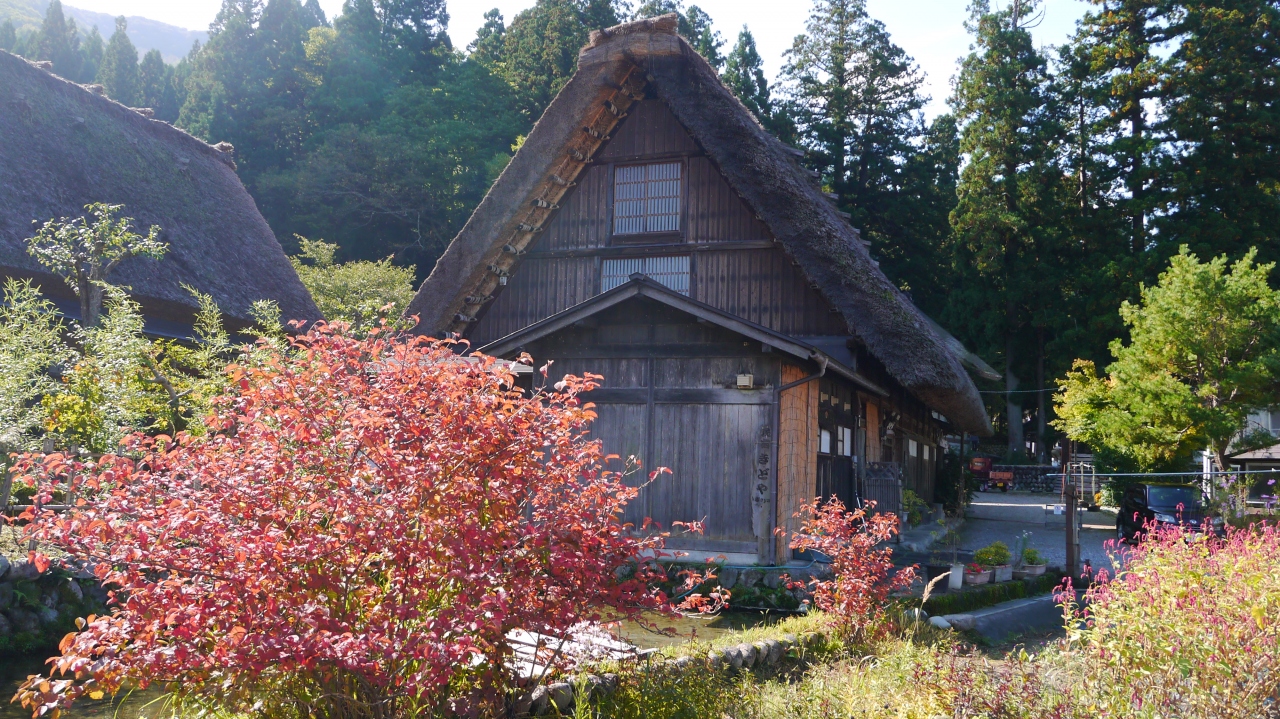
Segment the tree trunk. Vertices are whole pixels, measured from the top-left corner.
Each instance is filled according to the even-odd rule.
[[[1016,341],[1011,332],[1006,338],[1006,407],[1008,430],[1008,442],[1007,449],[1011,459],[1018,453],[1025,453],[1025,441],[1023,429],[1022,404],[1020,395],[1016,393],[1019,381],[1012,368],[1014,364]]]
[[[1036,374],[1037,400],[1037,449],[1036,456],[1039,464],[1046,464],[1048,443],[1047,430],[1045,379],[1045,351],[1044,328],[1037,328],[1038,350]]]

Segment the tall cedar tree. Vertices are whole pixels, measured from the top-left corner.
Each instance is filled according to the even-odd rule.
[[[74,19],[69,20],[65,17],[60,0],[53,0],[47,8],[45,17],[35,38],[34,57],[30,59],[52,61],[54,74],[73,80],[82,80],[82,58],[79,52],[79,36]]]
[[[723,78],[724,82],[756,117],[764,123],[772,114],[772,106],[769,84],[764,75],[762,59],[758,51],[754,37],[744,23],[735,45],[727,58]]]
[[[948,284],[941,275],[938,255],[949,232],[948,214],[955,201],[955,176],[958,164],[954,119],[941,117],[930,129],[924,125],[921,111],[928,99],[920,93],[924,77],[915,62],[893,43],[883,24],[867,16],[862,0],[820,0],[815,3],[804,34],[796,38],[783,71],[787,86],[787,113],[795,123],[800,144],[808,151],[808,161],[881,259],[887,274],[904,290],[910,292],[929,311],[936,311]],[[776,116],[771,123],[779,131],[783,123]]]
[[[121,103],[130,106],[139,104],[141,91],[137,51],[127,35],[127,19],[121,15],[115,19],[115,30],[108,42],[98,74],[97,80],[104,88],[108,97]]]
[[[486,14],[486,23],[476,41],[477,59],[502,78],[514,89],[518,109],[524,114],[528,125],[532,125],[575,71],[578,53],[587,42],[591,31],[619,24],[620,16],[614,0],[538,0],[534,6],[521,12],[514,17],[509,27],[502,27],[502,15]]]
[[[1280,260],[1280,168],[1274,160],[1280,151],[1280,7],[1272,0],[1181,0],[1177,26],[1178,42],[1172,57],[1165,106],[1169,131],[1180,151],[1170,155],[1172,196],[1167,216],[1160,224],[1163,255],[1171,255],[1177,245],[1186,244],[1200,256],[1224,254],[1238,259],[1256,245],[1261,262]]]
[[[973,52],[964,59],[951,101],[961,127],[960,151],[968,156],[958,186],[959,203],[950,217],[956,238],[957,266],[965,272],[948,314],[952,327],[962,327],[965,338],[990,357],[1003,353],[1006,391],[1005,414],[1010,455],[1024,453],[1022,377],[1038,374],[1037,355],[1042,356],[1045,312],[1055,307],[1058,283],[1051,260],[1059,170],[1054,163],[1055,146],[1060,131],[1045,58],[1033,47],[1031,35],[1010,9],[993,11],[986,0],[973,0],[967,27],[974,37]]]
[[[13,51],[17,43],[17,38],[16,29],[11,20],[6,18],[3,23],[0,23],[0,50]]]
[[[147,52],[138,68],[139,91],[138,102],[141,106],[152,108],[157,118],[169,122],[175,121],[178,115],[177,96],[173,83],[174,79],[174,68],[166,64],[158,50],[152,49]]]

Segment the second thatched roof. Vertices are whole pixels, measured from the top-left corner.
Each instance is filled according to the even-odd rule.
[[[144,234],[149,226],[159,226],[170,249],[161,261],[133,258],[122,263],[109,280],[128,287],[148,316],[178,323],[189,322],[196,303],[184,284],[211,295],[234,325],[248,324],[252,302],[265,299],[279,303],[284,320],[317,320],[320,314],[275,237],[236,174],[229,147],[218,148],[102,96],[98,87],[77,85],[15,55],[0,51],[0,274],[35,278],[49,295],[67,295],[68,289],[27,254],[25,241],[44,220],[85,215],[84,206],[95,201],[125,205],[124,214],[136,219],[136,230]]]

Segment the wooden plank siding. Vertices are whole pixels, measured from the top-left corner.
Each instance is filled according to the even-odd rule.
[[[780,398],[777,467],[778,496],[775,525],[784,528],[785,534],[776,538],[776,556],[783,562],[791,556],[789,545],[792,535],[799,530],[799,521],[793,516],[803,503],[812,500],[816,492],[815,482],[817,473],[818,439],[818,379],[784,391]],[[806,370],[791,364],[783,364],[781,374],[782,385],[800,380],[809,374]]]
[[[775,244],[769,230],[733,190],[713,162],[705,156],[663,102],[651,99],[640,102],[616,129],[614,135],[566,195],[525,258],[514,267],[506,286],[500,286],[466,334],[475,344],[485,344],[573,306],[600,292],[600,257],[690,254],[690,297],[775,330],[796,335],[845,335],[849,331],[838,313],[814,290],[785,253]],[[683,162],[684,203],[679,233],[663,233],[650,244],[629,235],[625,242],[615,242],[611,234],[613,172],[617,164],[675,157]]]
[[[633,455],[643,468],[626,479],[633,486],[646,481],[649,472],[661,466],[672,470],[654,480],[628,508],[624,518],[639,527],[647,516],[670,530],[674,521],[706,521],[704,536],[682,536],[674,530],[670,547],[715,552],[767,554],[773,543],[773,431],[775,395],[781,360],[755,342],[744,342],[740,336],[645,299],[614,306],[588,321],[532,343],[527,349],[538,363],[554,360],[545,382],[554,383],[566,374],[601,373],[601,388],[583,397],[596,405],[597,419],[591,429],[591,438],[600,439],[605,453],[620,455],[611,467],[621,471],[626,458]],[[735,387],[738,374],[754,375],[758,389],[740,390]],[[764,507],[758,507],[760,481],[764,481]]]

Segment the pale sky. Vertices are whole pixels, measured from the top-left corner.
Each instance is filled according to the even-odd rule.
[[[966,17],[967,0],[867,0],[870,15],[884,23],[895,41],[920,64],[926,74],[926,90],[933,100],[927,111],[930,116],[944,111],[950,79],[955,73],[957,59],[967,53],[969,38],[962,25]],[[807,0],[686,0],[686,4],[696,4],[708,13],[726,41],[725,51],[731,47],[744,23],[748,25],[756,39],[769,79],[775,78],[783,62],[782,55],[797,34],[802,33],[811,3]],[[137,15],[191,29],[205,30],[221,5],[220,0],[70,0],[64,4],[119,15]],[[451,0],[449,32],[456,47],[463,48],[473,39],[486,11],[497,6],[508,23],[518,12],[533,5],[535,0]],[[1056,45],[1065,41],[1088,6],[1083,0],[1044,0],[1044,20],[1032,31],[1039,45]],[[330,19],[340,11],[343,0],[320,0]]]

